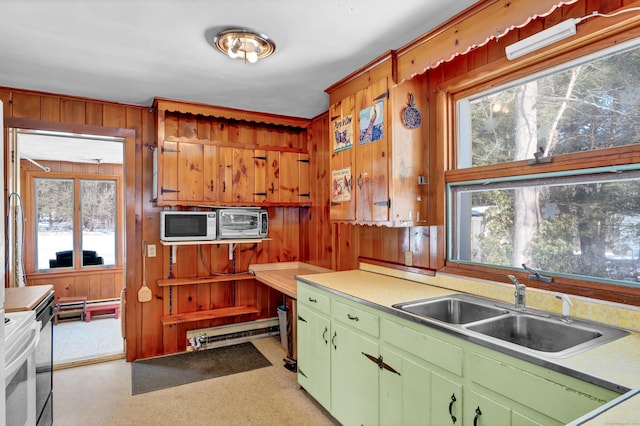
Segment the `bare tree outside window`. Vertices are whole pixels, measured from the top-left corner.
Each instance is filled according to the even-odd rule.
[[[640,175],[632,169],[640,169],[640,165],[627,165],[613,173],[607,167],[586,171],[577,165],[548,176],[540,176],[533,165],[529,175],[502,178],[476,185],[459,182],[451,186],[453,237],[449,253],[451,259],[476,263],[518,268],[524,263],[533,268],[551,272],[617,281],[636,286],[640,279]],[[542,159],[563,154],[593,152],[640,143],[640,48],[635,48],[604,54],[581,63],[465,99],[460,101],[459,134],[468,136],[469,140],[459,140],[459,149],[470,153],[458,167],[469,168],[533,159],[536,152]]]
[[[82,262],[81,266],[114,265],[116,248],[116,196],[117,186],[115,180],[63,179],[35,178],[37,231],[36,236],[38,269],[63,268],[74,268],[74,239],[77,238],[75,230],[79,223],[81,231]],[[79,191],[80,209],[76,208],[74,201],[77,191]]]

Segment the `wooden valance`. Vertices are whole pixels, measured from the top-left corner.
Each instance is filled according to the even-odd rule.
[[[488,0],[475,5],[462,12],[447,22],[397,51],[397,83],[427,71],[453,59],[457,56],[468,53],[472,49],[484,45],[493,40],[499,39],[514,29],[523,27],[534,19],[547,16],[560,7],[575,3],[579,0],[536,0],[532,1],[494,0]]]

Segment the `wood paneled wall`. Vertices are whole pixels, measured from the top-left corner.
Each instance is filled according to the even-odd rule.
[[[413,266],[426,269],[432,269],[430,251],[431,244],[430,227],[393,228],[376,226],[366,226],[343,224],[334,224],[330,222],[330,199],[331,175],[329,162],[331,149],[331,143],[329,135],[329,120],[328,112],[315,118],[310,125],[308,132],[309,136],[308,149],[312,159],[311,170],[311,179],[312,207],[308,209],[309,235],[308,245],[309,249],[308,262],[337,270],[357,269],[359,265],[358,258],[363,257],[385,262],[404,265],[405,261],[404,251],[413,251]]]
[[[257,263],[305,260],[309,253],[308,238],[309,208],[297,207],[269,207],[270,225],[269,240],[259,244],[238,244],[234,261],[228,261],[228,245],[204,247],[201,254],[196,246],[178,248],[176,263],[169,264],[169,248],[161,245],[159,239],[159,208],[151,201],[152,169],[152,148],[157,143],[153,112],[149,108],[11,88],[0,88],[0,98],[4,103],[5,126],[101,134],[102,130],[112,135],[118,128],[133,135],[125,160],[126,243],[127,256],[123,267],[126,280],[126,303],[125,312],[127,343],[127,360],[132,360],[169,353],[185,348],[184,332],[188,329],[220,324],[231,320],[205,321],[177,327],[174,339],[164,341],[160,318],[163,314],[167,296],[164,289],[156,285],[156,280],[168,277],[170,268],[175,276],[200,276],[209,274],[207,269],[217,272],[244,271],[250,263]],[[282,304],[282,294],[252,280],[236,285],[236,303],[251,301],[261,309],[256,318],[275,317],[277,305]],[[225,305],[232,294],[230,285],[206,284],[178,292],[174,296],[183,310],[189,307]],[[154,258],[146,258],[146,282],[154,294],[151,302],[143,303],[137,302],[137,294],[142,282],[142,244],[156,244],[158,255]],[[70,274],[55,288],[65,295],[73,295],[74,288],[86,289],[86,282]],[[279,139],[281,145],[299,147],[307,142],[296,135],[292,138]],[[100,287],[106,290],[112,282],[114,290],[123,283],[105,278]],[[48,278],[38,279],[33,284],[51,283]],[[10,153],[5,151],[5,158],[10,159]]]
[[[330,267],[337,270],[357,269],[359,256],[404,265],[404,251],[410,250],[413,254],[413,265],[422,268],[437,270],[443,267],[445,262],[445,194],[444,171],[454,160],[451,155],[451,131],[442,127],[442,117],[452,112],[443,110],[447,106],[439,103],[438,92],[439,88],[456,79],[460,81],[478,79],[492,71],[514,65],[505,58],[505,46],[522,39],[571,17],[587,16],[595,9],[605,14],[624,6],[639,5],[637,0],[581,0],[572,5],[562,7],[545,17],[536,19],[521,29],[512,31],[498,41],[493,41],[427,71],[428,116],[425,122],[429,123],[428,136],[430,171],[429,182],[430,226],[410,228],[393,228],[330,224],[328,217],[328,204],[329,194],[325,193],[314,199],[310,224],[310,235],[312,251],[309,259],[322,258],[325,263],[330,255],[332,261]],[[312,175],[323,188],[330,188],[330,172],[327,159],[330,154],[330,142],[328,136],[323,134],[328,118],[325,114],[316,119],[309,129],[310,140],[309,151],[312,156]],[[402,50],[409,56],[413,46],[409,44]],[[600,23],[594,30],[606,34],[605,30]],[[629,31],[623,39],[638,36]],[[332,244],[321,245],[330,235]],[[542,50],[538,60],[546,59]],[[414,58],[418,64],[422,58]],[[602,48],[594,45],[593,49]]]
[[[301,260],[340,270],[357,267],[357,258],[361,256],[397,263],[404,263],[404,250],[412,250],[414,265],[437,270],[444,264],[444,166],[450,161],[449,134],[439,126],[437,111],[443,107],[438,101],[436,89],[443,83],[458,78],[476,78],[496,67],[505,65],[504,46],[571,16],[583,16],[596,9],[604,13],[635,2],[623,0],[581,0],[573,5],[562,7],[547,17],[537,19],[522,29],[513,31],[498,42],[489,43],[428,72],[429,113],[427,122],[431,123],[427,142],[430,152],[430,195],[434,211],[431,226],[415,228],[386,228],[346,225],[332,225],[329,220],[329,160],[328,116],[322,115],[312,121],[307,134],[308,149],[312,159],[311,174],[312,208],[274,208],[270,210],[272,240],[257,247],[250,245],[237,247],[236,268],[243,268],[250,262]],[[126,329],[127,337],[127,360],[163,354],[165,346],[172,350],[180,347],[180,342],[163,342],[160,319],[166,294],[155,285],[155,280],[167,277],[169,266],[168,249],[158,244],[159,210],[151,201],[152,155],[150,148],[155,145],[155,131],[152,111],[148,108],[24,90],[0,88],[0,98],[5,104],[5,118],[34,120],[59,128],[72,128],[76,126],[90,126],[93,130],[103,128],[135,130],[133,153],[128,153],[125,166],[127,176],[132,177],[126,187],[127,213],[132,225],[127,228],[127,261],[125,265],[127,281]],[[153,291],[153,301],[146,303],[137,302],[136,295],[142,281],[141,254],[143,242],[159,246],[158,257],[146,259],[147,283]],[[196,251],[192,249],[181,249],[176,267],[179,273],[204,273]],[[214,298],[226,299],[228,288],[202,288],[184,296],[187,303],[205,303]],[[221,270],[230,270],[226,249],[211,247],[203,250],[205,262]],[[240,290],[241,297],[255,297],[269,310],[275,301],[269,291],[257,284],[250,288]]]

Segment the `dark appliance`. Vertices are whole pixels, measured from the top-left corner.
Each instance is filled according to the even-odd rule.
[[[53,370],[53,332],[52,319],[54,312],[54,292],[50,292],[34,309],[36,313],[36,320],[41,322],[41,330],[40,339],[36,348],[36,400],[37,426],[51,426],[53,423],[53,398],[52,394],[53,384],[52,376]]]
[[[73,251],[69,250],[65,251],[56,252],[56,259],[50,259],[49,262],[50,268],[71,267],[73,266]],[[96,251],[88,250],[83,250],[83,259],[82,266],[101,265],[104,263],[103,258],[98,256],[97,255]]]

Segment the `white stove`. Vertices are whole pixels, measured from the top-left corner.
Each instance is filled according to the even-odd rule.
[[[4,338],[5,348],[5,360],[7,361],[16,354],[10,351],[21,348],[20,340],[28,338],[29,330],[32,329],[35,321],[35,311],[20,311],[22,312],[5,313],[5,334]]]
[[[6,375],[4,378],[6,410],[5,415],[5,425],[36,426],[36,387],[35,348],[40,338],[40,322],[35,320],[35,311],[21,311],[23,312],[5,313],[4,328],[4,351],[2,355],[5,363],[4,371]]]

